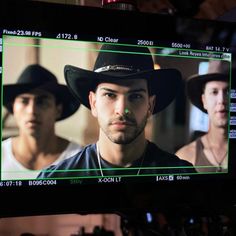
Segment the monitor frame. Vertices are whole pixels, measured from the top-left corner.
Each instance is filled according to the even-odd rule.
[[[210,177],[205,180],[194,180],[190,182],[182,182],[144,183],[140,182],[136,183],[123,183],[89,184],[85,186],[74,185],[64,186],[32,186],[29,188],[26,186],[20,187],[15,184],[8,188],[0,188],[0,192],[3,203],[0,207],[0,216],[7,216],[41,215],[52,214],[77,213],[83,214],[94,213],[123,212],[132,212],[152,210],[163,208],[168,208],[174,210],[179,210],[194,209],[198,211],[218,211],[229,209],[236,204],[236,192],[234,188],[236,181],[236,172],[234,168],[236,161],[232,161],[232,165],[229,168],[232,174],[223,178],[214,178]],[[174,42],[184,42],[184,37],[181,33],[176,34],[176,24],[177,18],[172,16],[152,14],[138,12],[124,11],[67,5],[36,2],[25,2],[21,3],[16,1],[14,7],[7,1],[3,3],[3,13],[0,27],[3,28],[19,29],[23,28],[37,31],[53,32],[74,32],[78,30],[85,35],[101,35],[118,36],[122,38],[129,38],[132,33],[132,38],[151,39],[163,41],[171,39]],[[211,28],[216,33],[226,27],[232,34],[236,32],[236,26],[234,23],[200,20],[184,18],[178,18],[179,22],[184,21],[189,23],[194,21],[199,31],[205,32],[206,25]],[[236,156],[235,141],[231,140],[231,156]],[[165,34],[158,34],[154,36],[152,31],[156,26],[159,32],[165,32]],[[63,193],[61,204],[57,205],[58,197]],[[212,39],[211,44],[216,46],[221,43]],[[229,42],[225,42],[227,47],[231,46],[236,47],[236,41],[232,46]],[[82,24],[75,25],[74,22],[78,21],[78,18],[81,19]],[[231,87],[235,87],[235,82],[233,79]],[[236,60],[235,50],[233,56],[233,60]],[[161,23],[155,23],[158,18]],[[170,26],[166,32],[166,25]],[[98,21],[93,21],[94,17]],[[113,22],[108,22],[110,18]],[[236,75],[232,74],[232,79]]]

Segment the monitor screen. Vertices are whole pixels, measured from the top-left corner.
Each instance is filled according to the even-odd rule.
[[[13,7],[5,2],[1,30],[1,91],[2,111],[0,185],[0,193],[8,203],[0,207],[1,216],[86,212],[84,213],[153,209],[162,207],[179,206],[210,208],[222,201],[231,206],[236,202],[234,186],[236,175],[235,167],[236,109],[235,65],[236,28],[234,23],[197,20],[166,15],[52,4],[36,2],[26,2]],[[22,197],[22,203],[9,200],[16,195]],[[60,205],[56,204],[55,199],[63,195]],[[34,199],[36,203],[28,203],[29,199]]]

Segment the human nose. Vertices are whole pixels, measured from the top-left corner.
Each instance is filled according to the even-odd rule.
[[[129,103],[128,102],[126,98],[124,97],[119,97],[121,98],[117,99],[115,107],[115,113],[121,116],[126,115],[129,113],[130,113]]]
[[[31,114],[36,114],[38,109],[37,107],[37,103],[36,100],[33,99],[29,101],[31,102],[28,103],[27,109],[27,112]]]
[[[218,95],[218,103],[222,104],[226,104],[228,100],[228,93],[224,91],[221,91]]]

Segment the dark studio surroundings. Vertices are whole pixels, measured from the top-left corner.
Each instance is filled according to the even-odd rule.
[[[169,207],[144,211],[136,213],[135,210],[131,212],[110,212],[86,213],[73,214],[69,213],[62,214],[36,215],[29,212],[29,215],[4,217],[0,218],[0,236],[156,236],[232,236],[236,235],[236,205],[222,208],[220,201],[213,209],[204,211],[195,211],[184,205],[182,210]],[[100,0],[30,0],[33,1],[60,4],[77,5],[86,7],[101,8],[113,8],[128,11],[132,10],[147,13],[170,15],[202,20],[213,20],[231,22],[236,22],[236,0],[133,0],[128,1],[116,0],[111,1]],[[166,137],[159,141],[161,146],[165,144],[167,149],[174,151],[183,144],[177,141],[172,148],[168,146],[168,137],[166,133]],[[174,64],[185,71],[184,78],[189,77],[194,66],[194,61],[191,68],[181,68],[181,60],[179,60],[179,65],[174,60]],[[82,145],[94,140],[84,139],[80,136],[78,140]],[[158,61],[161,66],[165,66],[165,60],[161,58]],[[150,201],[145,195],[139,202]],[[176,116],[180,123],[185,121],[183,117]],[[63,201],[63,196],[58,196],[57,202]],[[14,196],[14,201],[22,202],[17,196]],[[47,201],[46,196],[42,201]],[[92,22],[96,19],[88,19]],[[8,117],[5,115],[5,123]],[[97,196],[93,196],[95,202]],[[34,201],[34,199],[28,199],[28,201]],[[66,129],[61,126],[61,130]],[[97,130],[92,131],[96,134]],[[90,116],[86,119],[92,119]],[[160,129],[165,127],[156,127]],[[4,133],[7,134],[7,128]]]

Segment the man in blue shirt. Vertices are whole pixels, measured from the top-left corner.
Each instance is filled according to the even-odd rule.
[[[188,161],[181,160],[176,156],[160,149],[157,145],[147,140],[145,137],[144,129],[149,117],[167,107],[175,99],[181,80],[181,75],[179,71],[175,69],[163,69],[155,70],[153,60],[149,49],[144,47],[119,46],[115,45],[103,45],[97,58],[93,72],[69,65],[66,65],[64,71],[67,84],[69,88],[76,98],[84,105],[91,110],[93,116],[97,118],[100,127],[99,136],[97,143],[86,146],[82,151],[67,160],[62,162],[43,171],[38,177],[39,178],[90,176],[125,176],[148,175],[172,173],[191,173],[196,171]]]

